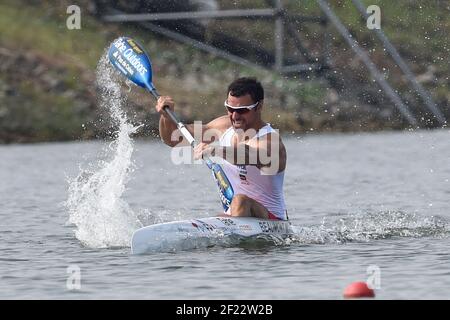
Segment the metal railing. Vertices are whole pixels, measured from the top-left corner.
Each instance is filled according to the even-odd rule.
[[[371,59],[369,54],[358,43],[331,8],[327,0],[315,0],[325,16],[307,16],[295,14],[289,14],[284,7],[281,0],[265,0],[272,8],[184,12],[130,13],[125,13],[115,9],[109,8],[110,14],[102,16],[104,20],[110,22],[135,22],[148,29],[180,42],[185,43],[236,63],[257,68],[271,68],[281,73],[289,73],[320,72],[329,68],[330,44],[329,24],[333,25],[350,47],[366,66],[372,76],[403,117],[411,126],[419,127],[420,123],[399,95],[388,82]],[[195,38],[191,35],[178,32],[157,24],[155,22],[192,20],[196,21],[203,19],[225,19],[268,20],[274,22],[274,51],[270,52],[263,48],[258,47],[254,42],[246,41],[226,35],[223,40],[214,44],[208,43],[200,37]],[[429,94],[418,82],[410,69],[381,29],[374,29],[375,33],[398,66],[402,70],[412,87],[423,100],[437,122],[441,125],[447,124],[445,117],[434,102]],[[317,23],[324,28],[323,35],[323,49],[319,58],[314,56],[303,42],[295,24],[301,22]],[[253,51],[258,58],[255,62],[239,52],[233,52],[227,44],[233,44],[238,48],[247,46],[247,52]],[[303,61],[286,56],[286,50],[285,43],[288,37]],[[360,0],[351,0],[364,19],[368,19],[368,15]]]
[[[272,68],[279,72],[284,73],[320,71],[328,68],[325,62],[329,52],[324,52],[321,58],[313,58],[292,26],[294,21],[323,24],[328,22],[323,16],[308,16],[295,14],[291,15],[286,12],[280,0],[274,0],[273,8],[259,9],[222,10],[212,11],[180,12],[140,13],[126,13],[115,9],[109,8],[110,14],[102,16],[103,20],[110,22],[135,22],[153,31],[181,42],[190,44],[199,49],[219,56],[234,62],[255,67]],[[255,61],[207,43],[186,34],[182,34],[163,26],[157,24],[154,22],[193,20],[202,20],[204,19],[213,19],[217,20],[224,19],[269,20],[274,22],[274,52],[269,52],[264,49],[260,49],[261,54],[257,53],[260,61]],[[303,61],[285,56],[285,41],[287,36],[291,37],[296,49]],[[236,38],[232,42],[240,41]],[[328,44],[323,46],[328,49]],[[245,46],[244,41],[240,45]],[[252,49],[256,49],[255,44]],[[270,57],[265,59],[261,57]]]

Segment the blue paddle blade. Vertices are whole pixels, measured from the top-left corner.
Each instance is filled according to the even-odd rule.
[[[112,64],[124,75],[135,84],[144,88],[147,88],[152,91],[155,89],[152,80],[152,67],[150,59],[143,49],[137,42],[130,38],[126,37],[120,37],[113,42],[108,52],[108,56]]]
[[[234,191],[232,186],[221,166],[215,163],[212,163],[211,167],[214,178],[219,188],[219,193],[221,202],[225,212],[229,209],[234,195]]]

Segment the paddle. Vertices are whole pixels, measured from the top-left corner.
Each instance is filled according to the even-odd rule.
[[[152,68],[150,60],[148,56],[140,45],[131,38],[124,37],[120,37],[113,42],[108,52],[109,59],[113,66],[130,80],[137,85],[147,89],[153,96],[157,100],[160,96],[152,82]],[[219,188],[221,202],[225,211],[229,209],[234,193],[233,188],[221,166],[212,161],[209,157],[205,156],[204,159],[208,167],[212,170],[213,176]],[[164,107],[164,111],[168,114],[171,119],[192,147],[196,147],[197,143],[186,127],[168,107]]]

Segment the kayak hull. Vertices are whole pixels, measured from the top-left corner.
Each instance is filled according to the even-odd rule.
[[[221,239],[225,239],[228,237],[243,238],[263,235],[279,237],[286,237],[293,233],[292,227],[289,221],[271,220],[248,217],[210,217],[170,222],[152,225],[141,228],[134,232],[131,243],[131,249],[133,254],[141,254],[151,252],[167,252],[183,250],[188,250],[200,247],[206,247],[211,245]]]

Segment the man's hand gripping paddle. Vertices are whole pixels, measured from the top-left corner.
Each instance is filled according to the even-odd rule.
[[[113,42],[108,53],[109,58],[114,67],[118,70],[130,80],[137,85],[147,89],[153,96],[157,100],[160,96],[152,82],[152,68],[150,60],[148,56],[140,45],[130,38],[124,37],[120,37]],[[220,197],[224,210],[227,211],[231,203],[234,193],[232,186],[220,165],[213,162],[209,157],[205,156],[204,159],[208,167],[212,170],[213,176],[219,188]],[[197,143],[184,124],[178,120],[176,116],[168,107],[164,107],[164,111],[168,114],[171,119],[192,147],[196,147]]]

